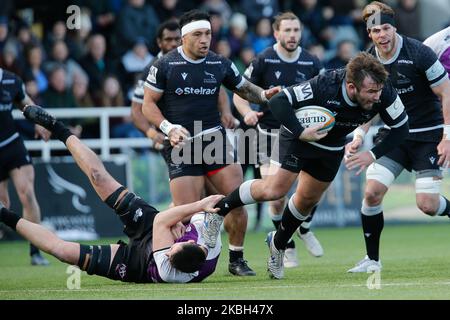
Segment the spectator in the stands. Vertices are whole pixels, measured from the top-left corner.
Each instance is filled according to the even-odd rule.
[[[25,52],[26,58],[26,65],[24,73],[24,77],[29,79],[33,79],[35,82],[37,87],[38,93],[44,92],[48,87],[48,81],[47,76],[44,72],[42,68],[43,54],[41,46],[37,45],[32,45],[27,47]]]
[[[177,0],[154,0],[152,3],[158,17],[160,21],[166,21],[170,19],[175,19],[180,16],[181,16],[182,12],[179,7],[179,1]]]
[[[124,54],[121,60],[121,63],[125,72],[125,75],[123,80],[125,88],[124,89],[125,93],[131,87],[135,85],[141,73],[148,64],[153,60],[154,56],[149,53],[146,40],[142,37],[138,37],[133,47]]]
[[[73,83],[75,74],[79,73],[85,75],[87,74],[80,65],[74,60],[69,57],[68,48],[66,44],[63,40],[56,40],[53,44],[52,50],[50,56],[50,60],[44,64],[44,69],[47,73],[54,68],[55,65],[60,65],[64,66],[66,73],[66,87],[71,87]]]
[[[62,41],[65,43],[68,51],[67,56],[73,59],[77,59],[80,57],[82,50],[79,43],[72,40],[68,35],[67,31],[68,31],[65,21],[56,21],[53,25],[52,30],[49,32],[47,34],[44,41],[44,47],[46,52],[49,53],[53,50],[55,42]]]
[[[115,73],[116,69],[111,61],[105,57],[106,49],[106,42],[104,36],[100,34],[94,34],[89,37],[87,44],[87,52],[81,61],[81,65],[88,75],[89,79],[89,91],[94,102],[98,106],[101,102],[101,90],[103,81],[105,74]]]
[[[136,42],[137,38],[142,37],[146,39],[147,43],[152,44],[156,35],[156,31],[159,24],[159,20],[152,6],[145,3],[145,0],[128,0],[122,10],[120,11],[116,27],[117,43],[121,45],[116,48],[118,50],[117,54],[121,55],[133,46]]]
[[[3,52],[1,52],[0,59],[0,68],[2,68],[12,72],[22,77],[24,68],[21,62],[18,58],[18,50],[14,40],[9,39],[3,48]]]
[[[8,17],[6,16],[0,16],[0,52],[2,52],[5,45],[8,39],[9,34]]]
[[[67,74],[63,65],[54,65],[49,74],[49,87],[42,95],[44,105],[49,108],[73,108],[77,107],[75,100],[70,87],[67,86],[67,79],[66,81]]]
[[[338,45],[336,53],[336,56],[334,57],[325,64],[325,68],[328,69],[336,69],[345,67],[351,58],[352,58],[356,55],[357,51],[355,45],[352,41],[348,40],[342,40]]]
[[[246,14],[248,23],[250,27],[254,27],[258,21],[262,18],[270,18],[278,14],[279,10],[278,4],[278,0],[240,0],[240,6],[242,10]]]
[[[251,41],[254,52],[258,54],[275,43],[275,40],[272,35],[272,31],[271,22],[269,18],[261,18],[257,23],[255,29],[255,33],[251,33]]]
[[[397,7],[393,10],[395,10],[395,17],[397,32],[402,35],[416,39],[423,40],[423,36],[421,33],[421,16],[420,11],[419,4],[417,0],[399,0]]]
[[[230,20],[229,27],[229,33],[227,39],[229,43],[231,50],[231,57],[237,57],[241,49],[245,46],[249,44],[249,40],[247,36],[247,31],[248,27],[245,14],[235,12],[232,16]]]

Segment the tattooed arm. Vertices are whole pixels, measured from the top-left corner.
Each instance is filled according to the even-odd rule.
[[[260,104],[266,103],[272,96],[281,91],[281,87],[276,87],[269,89],[265,90],[247,80],[246,80],[242,86],[234,91],[238,95],[242,98],[250,102]]]

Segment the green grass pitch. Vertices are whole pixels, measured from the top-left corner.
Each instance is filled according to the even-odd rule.
[[[226,234],[222,234],[224,247],[216,272],[203,283],[189,284],[127,284],[82,273],[80,289],[71,290],[67,289],[67,265],[51,258],[51,267],[33,267],[29,265],[28,246],[25,242],[0,242],[0,299],[168,299],[173,300],[200,299],[204,300],[217,299],[233,300],[324,299],[450,299],[450,224],[444,223],[413,225],[386,225],[384,231],[382,241],[382,259],[383,269],[380,276],[380,289],[369,289],[366,284],[370,274],[347,274],[346,270],[363,257],[364,248],[361,228],[321,228],[314,231],[323,244],[325,255],[320,258],[314,258],[308,254],[300,240],[296,238],[297,248],[301,262],[300,268],[286,269],[284,280],[270,280],[266,272],[266,262],[268,251],[264,242],[265,232],[249,232],[246,239],[245,257],[257,273],[256,277],[241,278],[232,276],[227,271],[228,259]],[[106,239],[107,243],[114,240]]]

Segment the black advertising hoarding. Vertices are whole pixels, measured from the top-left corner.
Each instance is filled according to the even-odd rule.
[[[88,179],[71,158],[67,159],[63,161],[53,161],[49,163],[35,163],[35,190],[38,202],[41,208],[42,224],[65,240],[92,240],[101,237],[116,237],[123,236],[123,226],[113,210],[100,200]],[[105,169],[120,183],[127,187],[127,161],[104,161]],[[14,188],[12,181],[9,181],[11,208],[21,215],[22,207]],[[4,229],[3,239],[18,238]]]

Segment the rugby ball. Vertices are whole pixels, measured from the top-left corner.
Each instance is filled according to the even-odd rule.
[[[318,131],[323,132],[327,132],[331,130],[335,124],[335,118],[333,112],[326,108],[314,105],[306,106],[299,109],[295,112],[296,116],[302,127],[307,128],[311,126],[319,125],[323,125],[323,128]]]

